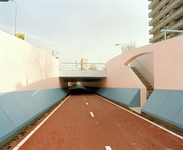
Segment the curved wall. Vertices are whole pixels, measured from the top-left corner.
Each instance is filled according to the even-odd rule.
[[[159,119],[164,121],[170,124],[174,127],[174,126],[179,127],[181,132],[183,133],[183,81],[183,58],[183,36],[181,36],[153,44],[148,48],[153,48],[153,55],[154,79],[154,91],[142,108],[142,112]]]

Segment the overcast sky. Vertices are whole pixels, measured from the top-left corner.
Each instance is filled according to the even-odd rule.
[[[75,62],[76,60],[80,61],[81,58],[87,58],[91,62],[106,62],[121,53],[120,47],[115,47],[115,43],[126,44],[136,42],[137,47],[140,47],[149,44],[149,31],[150,27],[148,25],[149,20],[148,17],[149,10],[148,9],[149,0],[15,0],[18,6],[17,27],[17,34],[25,34],[26,38],[26,41],[43,49],[48,52],[55,51],[55,52],[60,51],[57,55],[62,62]],[[0,30],[8,33],[14,36],[15,22],[15,3],[11,1],[7,2],[0,2]]]

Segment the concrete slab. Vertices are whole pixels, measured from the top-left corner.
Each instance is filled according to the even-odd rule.
[[[106,78],[107,76],[107,71],[102,71],[86,70],[63,70],[65,71],[61,70],[59,72],[59,76],[64,79],[70,81],[68,82],[84,81],[92,81],[99,80],[103,78]]]

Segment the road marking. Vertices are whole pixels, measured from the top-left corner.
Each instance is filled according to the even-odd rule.
[[[157,127],[158,127],[163,130],[181,139],[183,139],[183,136],[181,136],[163,127],[155,123],[150,121],[150,120],[145,119],[147,118],[143,118],[143,117],[136,114],[118,105],[110,101],[109,101],[106,99],[102,97],[95,94],[95,95],[108,102],[126,111],[144,120],[156,126]]]
[[[105,146],[106,150],[112,150],[110,146]]]
[[[87,105],[88,105],[87,101],[86,104]]]
[[[86,100],[86,98],[85,97],[82,93],[84,100]]]
[[[90,112],[91,116],[94,117],[94,116],[93,112]]]
[[[42,125],[43,125],[46,120],[61,106],[70,96],[70,94],[66,99],[53,110],[40,124],[31,132],[18,144],[14,149],[13,147],[13,150],[17,150],[31,137],[41,126]]]

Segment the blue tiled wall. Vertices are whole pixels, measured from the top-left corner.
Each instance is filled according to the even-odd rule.
[[[149,98],[142,108],[142,112],[143,112],[152,116],[158,118],[176,126],[183,128],[183,91],[181,90],[160,90],[156,89]]]
[[[0,93],[0,143],[18,130],[35,118],[40,114],[46,110],[57,102],[68,94],[69,91],[65,89],[49,89],[45,90],[25,91],[18,92],[4,93]]]
[[[129,107],[140,107],[140,89],[121,88],[94,88],[86,87],[86,89],[90,90],[96,93],[105,97],[113,100]]]

